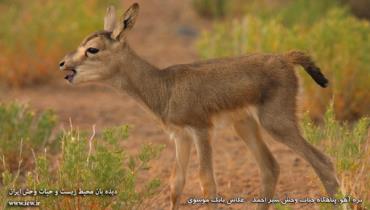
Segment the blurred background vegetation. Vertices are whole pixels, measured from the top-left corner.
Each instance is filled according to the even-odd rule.
[[[0,47],[2,51],[0,59],[0,77],[2,81],[11,86],[20,86],[36,84],[47,82],[54,73],[56,68],[56,63],[66,52],[74,47],[88,34],[94,31],[98,28],[102,28],[102,18],[105,12],[106,5],[119,3],[118,1],[112,0],[105,1],[101,0],[65,0],[61,1],[47,0],[34,0],[30,1],[16,0],[0,0],[0,23],[2,26],[0,30]]]
[[[193,4],[201,15],[218,19],[211,31],[207,31],[202,34],[198,42],[199,53],[204,58],[209,58],[239,55],[256,52],[283,52],[293,49],[300,49],[310,54],[330,80],[329,90],[322,91],[303,71],[299,71],[303,79],[304,107],[310,109],[312,116],[316,117],[321,116],[330,100],[334,99],[334,108],[338,118],[352,120],[369,113],[370,95],[369,96],[370,82],[370,25],[366,19],[359,19],[355,14],[361,17],[367,17],[351,5],[360,2],[370,10],[370,1],[356,1],[340,2],[336,0],[328,0],[324,1],[310,0],[283,1],[279,4],[274,1],[251,1],[247,4],[232,0],[220,3],[218,7],[205,12],[205,3],[199,5],[200,0]],[[219,12],[220,8],[224,8]]]

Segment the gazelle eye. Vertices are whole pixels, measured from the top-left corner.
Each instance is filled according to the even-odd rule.
[[[88,48],[87,51],[88,53],[95,54],[99,52],[99,49],[95,48]]]

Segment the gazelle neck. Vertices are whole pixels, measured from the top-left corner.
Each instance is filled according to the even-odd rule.
[[[123,50],[127,52],[124,53],[125,58],[120,60],[117,75],[113,76],[112,80],[108,82],[110,82],[113,87],[121,91],[125,91],[132,97],[147,108],[157,116],[162,118],[167,106],[169,94],[164,75],[164,72],[162,72],[156,67],[152,65],[143,59],[134,52],[129,46],[125,46]]]

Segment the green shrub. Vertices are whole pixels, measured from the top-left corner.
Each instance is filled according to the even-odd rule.
[[[0,187],[0,209],[6,208],[8,201],[38,200],[41,204],[41,209],[127,209],[138,208],[143,199],[153,195],[160,184],[157,177],[142,183],[138,183],[137,178],[139,173],[149,168],[149,161],[157,157],[164,145],[144,144],[136,155],[129,155],[120,145],[120,140],[127,139],[129,127],[125,125],[106,129],[99,134],[95,134],[95,127],[93,133],[90,137],[87,132],[80,132],[72,128],[68,131],[62,131],[54,138],[51,134],[56,123],[56,118],[52,111],[46,111],[36,114],[26,106],[15,103],[6,105],[0,104]],[[55,191],[74,191],[78,193],[80,189],[85,191],[89,190],[94,192],[109,190],[117,193],[112,195],[66,196],[55,196]],[[39,195],[33,196],[10,196],[11,189],[27,189],[36,191],[53,190],[53,194],[48,196]]]
[[[354,119],[364,114],[369,115],[368,103],[370,105],[370,97],[369,93],[370,83],[367,82],[370,80],[369,68],[370,64],[370,26],[368,22],[359,20],[347,14],[346,10],[338,8],[334,8],[329,11],[326,16],[321,19],[310,27],[303,25],[296,25],[293,27],[287,27],[278,20],[264,20],[255,16],[248,15],[239,21],[235,20],[231,22],[217,22],[211,31],[203,33],[198,42],[198,47],[200,55],[204,58],[210,58],[228,56],[232,56],[255,52],[268,52],[279,53],[294,49],[298,49],[308,52],[314,59],[329,79],[330,83],[328,90],[321,90],[317,86],[303,71],[297,71],[302,74],[304,90],[305,103],[305,107],[309,107],[311,112],[314,116],[318,116],[324,112],[326,106],[334,95],[335,109],[338,118],[343,119]]]
[[[160,185],[159,180],[155,178],[150,180],[138,187],[137,178],[139,172],[148,168],[148,162],[158,156],[163,147],[162,145],[144,145],[136,156],[127,154],[125,150],[117,146],[122,137],[127,137],[127,126],[123,126],[105,130],[98,139],[93,136],[89,137],[74,130],[64,132],[58,141],[61,141],[59,158],[56,161],[51,158],[52,154],[48,153],[46,149],[42,154],[34,154],[35,168],[27,172],[24,182],[21,183],[19,173],[10,173],[8,169],[2,173],[2,183],[3,187],[2,194],[1,205],[6,206],[8,201],[23,200],[35,200],[39,201],[42,209],[115,209],[128,209],[137,208],[144,199],[154,194]],[[49,190],[53,190],[53,194],[49,196],[41,196],[43,195],[21,197],[7,196],[8,190],[14,189],[26,188],[39,191],[43,189]],[[105,193],[107,189],[118,192],[112,195],[90,195],[86,196],[80,195],[72,196],[54,195],[55,191],[74,191],[78,194],[80,189],[85,191],[89,190],[95,193],[100,189]]]
[[[18,150],[21,146],[21,142],[25,148],[31,148],[36,152],[45,147],[49,142],[51,134],[56,124],[56,117],[51,110],[44,111],[37,114],[33,111],[23,104],[12,103],[8,104],[0,104],[0,155],[4,156],[6,160],[5,161],[10,163],[11,172],[17,168],[18,158]],[[21,158],[24,159],[24,165],[28,164],[31,156],[30,151],[32,150],[24,151]],[[4,169],[0,166],[0,172]]]
[[[327,0],[323,1],[319,0],[294,0],[285,5],[278,8],[276,12],[269,15],[270,18],[277,17],[284,25],[288,26],[301,25],[310,26],[316,22],[321,20],[327,16],[331,9],[340,6],[338,0]]]
[[[370,131],[370,118],[366,117],[361,118],[357,122],[350,125],[344,122],[340,122],[336,120],[333,108],[333,104],[331,104],[325,113],[323,123],[322,125],[315,125],[306,113],[302,121],[302,126],[304,134],[307,140],[318,146],[335,158],[337,171],[339,173],[339,177],[344,195],[350,195],[354,197],[360,198],[365,201],[370,198],[370,176],[367,175],[370,173],[370,152],[369,148],[370,144],[368,135]],[[369,203],[365,203],[365,205],[369,205]]]

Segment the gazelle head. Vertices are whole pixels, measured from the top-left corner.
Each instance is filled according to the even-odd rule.
[[[127,32],[131,30],[133,27],[139,11],[139,5],[135,2],[122,16],[122,17],[118,22],[116,19],[116,15],[115,8],[112,6],[108,7],[104,21],[104,30],[95,32],[85,38],[75,51],[68,53],[59,64],[60,70],[68,72],[65,79],[74,84],[85,82],[106,80],[113,76],[118,69],[119,63],[125,62],[124,59],[127,59],[128,47],[126,41]]]

